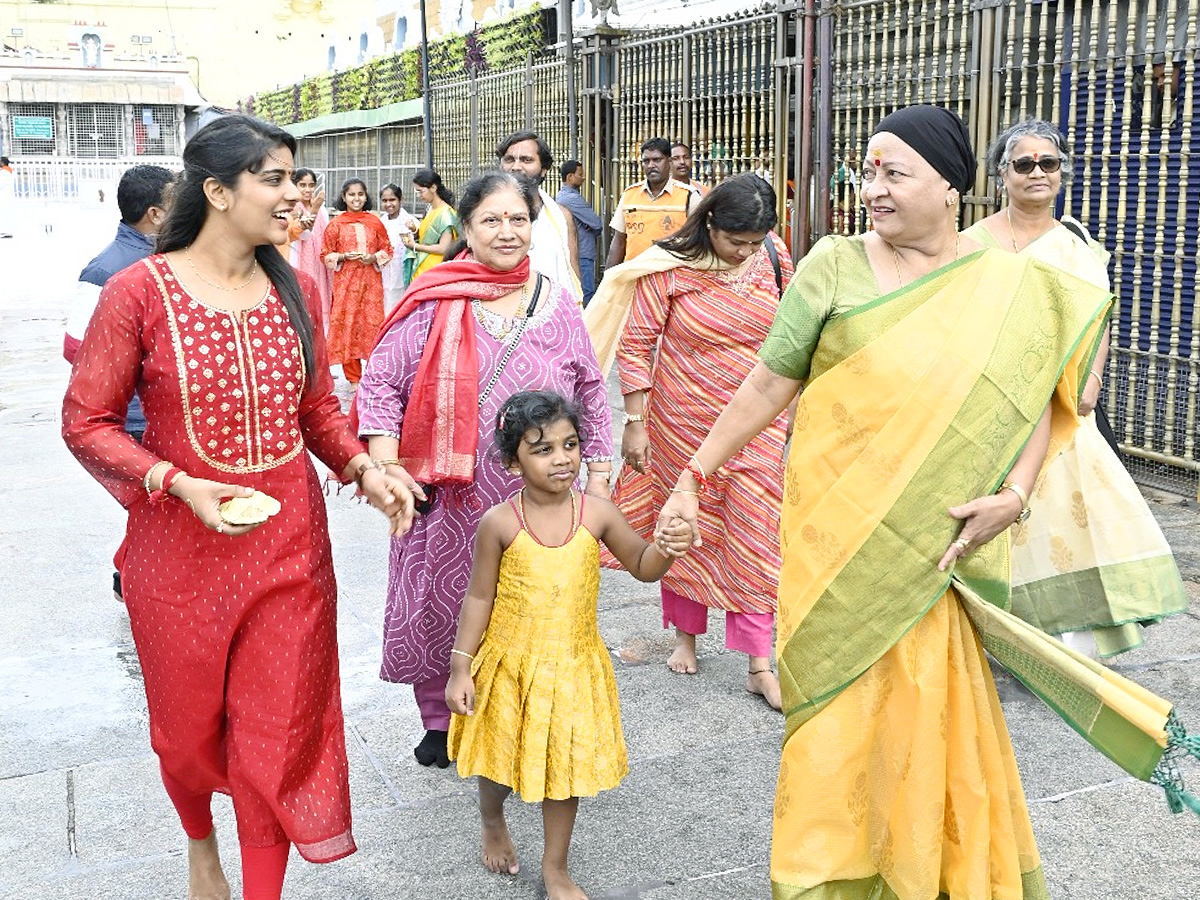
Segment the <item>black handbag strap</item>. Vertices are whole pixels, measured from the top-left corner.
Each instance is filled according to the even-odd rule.
[[[483,406],[498,382],[523,334],[530,318],[537,306],[546,280],[544,275],[538,273],[534,293],[523,317],[516,327],[516,331],[504,354],[484,389],[480,392],[479,401],[479,409]]]
[[[783,287],[782,273],[780,261],[777,250],[773,242],[771,233],[768,233],[764,242],[764,247],[770,260],[773,269],[779,295],[782,297],[784,288]]]

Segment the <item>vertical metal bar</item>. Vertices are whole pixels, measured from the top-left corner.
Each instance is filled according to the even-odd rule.
[[[575,77],[575,43],[573,13],[574,0],[560,0],[559,7],[560,22],[565,42],[565,88],[567,95],[567,116],[568,152],[571,159],[579,159],[579,129]]]
[[[796,98],[799,144],[797,159],[798,176],[795,187],[799,226],[793,237],[796,244],[797,258],[807,253],[811,245],[811,225],[813,217],[811,198],[813,193],[812,148],[814,65],[813,56],[815,48],[815,0],[806,0],[803,16],[802,87]]]
[[[832,178],[832,63],[833,43],[832,20],[833,10],[831,0],[822,0],[820,13],[817,23],[817,35],[819,66],[818,79],[820,103],[820,113],[818,119],[816,189],[815,194],[820,200],[818,206],[821,212],[816,222],[815,236],[819,238],[828,233],[830,220],[829,211],[829,188]]]
[[[427,20],[426,0],[419,0],[421,19],[421,50],[423,107],[426,167],[430,169],[434,168],[431,98],[430,89],[429,62],[429,46]]]

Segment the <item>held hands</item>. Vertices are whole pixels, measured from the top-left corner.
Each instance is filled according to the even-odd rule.
[[[673,517],[663,526],[661,516],[654,535],[654,545],[658,551],[668,558],[676,559],[686,555],[693,545],[693,533],[692,526],[679,517]]]
[[[697,493],[671,492],[663,507],[657,521],[655,534],[673,534],[676,521],[681,521],[688,531],[690,546],[701,547],[702,543],[698,523],[699,499]],[[693,491],[693,487],[687,486],[687,491]],[[691,480],[681,476],[681,481]]]
[[[445,695],[446,703],[451,711],[460,715],[472,715],[474,711],[475,686],[469,670],[463,671],[452,670],[447,686]]]
[[[964,557],[974,549],[988,542],[1015,523],[1022,510],[1021,500],[1012,490],[1004,490],[999,493],[976,498],[963,505],[949,508],[948,512],[952,517],[964,521],[958,538],[948,546],[937,567],[939,571],[944,571],[955,561]]]
[[[222,483],[181,475],[175,479],[171,485],[169,493],[185,503],[207,529],[233,537],[245,535],[257,528],[261,523],[245,525],[235,525],[225,522],[220,516],[218,507],[224,500],[234,497],[248,497],[253,493],[253,489],[248,487]]]
[[[415,513],[415,503],[414,494],[419,494],[423,500],[424,495],[406,471],[401,466],[389,466],[385,472],[371,467],[363,471],[359,484],[359,489],[370,504],[384,513],[391,520],[390,533],[395,536],[403,535],[411,528]]]
[[[629,422],[624,427],[622,434],[622,455],[625,462],[638,472],[645,472],[648,465],[650,449],[648,436],[643,422]]]

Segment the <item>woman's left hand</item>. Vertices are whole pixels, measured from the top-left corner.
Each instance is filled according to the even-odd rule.
[[[404,480],[394,475],[373,468],[364,471],[360,481],[359,488],[370,504],[383,512],[391,521],[391,534],[397,536],[403,535],[411,528],[415,512],[415,502],[413,492]]]
[[[1006,490],[999,493],[976,498],[963,505],[949,508],[948,512],[952,517],[964,521],[958,536],[947,548],[938,565],[938,571],[945,571],[953,562],[964,557],[976,548],[989,542],[1002,532],[1014,524],[1022,509],[1020,498],[1012,491]]]
[[[610,499],[611,493],[609,480],[610,472],[600,471],[589,471],[587,477],[585,489],[586,494],[604,499]]]

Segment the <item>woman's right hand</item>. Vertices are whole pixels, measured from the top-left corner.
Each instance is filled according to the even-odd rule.
[[[650,449],[648,436],[643,422],[628,422],[624,427],[622,435],[622,456],[625,462],[638,472],[646,471]]]
[[[257,528],[260,523],[245,525],[234,525],[224,521],[219,514],[219,504],[225,500],[234,497],[247,497],[254,493],[253,489],[244,486],[221,483],[189,476],[181,475],[171,484],[169,493],[185,503],[205,526],[211,530],[233,537],[244,535]]]
[[[446,703],[451,711],[460,715],[472,715],[474,710],[475,688],[473,680],[469,672],[452,672],[449,679],[446,690]]]

